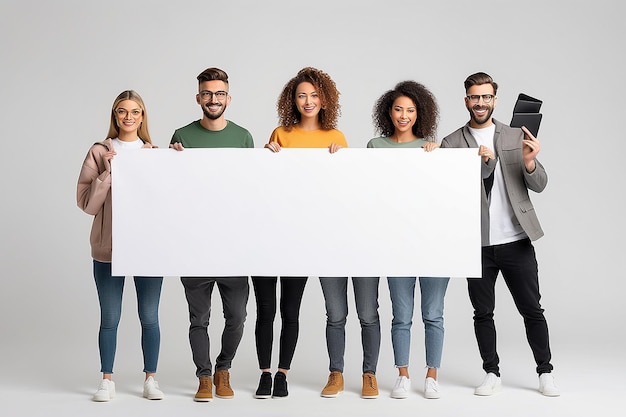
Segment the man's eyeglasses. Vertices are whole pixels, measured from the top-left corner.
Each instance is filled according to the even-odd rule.
[[[118,108],[114,111],[117,116],[121,117],[125,117],[129,114],[133,117],[138,117],[142,114],[142,110],[138,109],[129,110],[122,108]]]
[[[200,97],[205,100],[210,99],[214,96],[218,101],[223,101],[228,96],[228,92],[222,90],[214,92],[208,90],[204,90],[199,92]]]
[[[479,102],[482,97],[483,102],[488,104],[489,103],[493,100],[494,96],[495,95],[489,94],[484,94],[482,95],[467,95],[466,97],[470,102],[475,104]]]

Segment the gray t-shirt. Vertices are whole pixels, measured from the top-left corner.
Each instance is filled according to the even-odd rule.
[[[399,143],[394,141],[387,137],[378,137],[370,140],[367,145],[367,148],[421,148],[427,141],[423,139],[419,138],[410,142],[405,142]]]

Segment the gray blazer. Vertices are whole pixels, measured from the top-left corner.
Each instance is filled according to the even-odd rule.
[[[496,158],[500,159],[506,190],[514,213],[518,222],[532,241],[537,240],[544,234],[528,193],[528,189],[540,193],[547,185],[547,175],[543,166],[536,160],[536,169],[531,173],[527,172],[523,163],[522,142],[525,133],[520,129],[511,127],[493,119],[495,126],[494,142]],[[441,148],[479,148],[476,139],[470,134],[469,123],[442,139]],[[489,209],[486,192],[483,184],[481,203],[481,228],[482,246],[489,246]],[[489,177],[495,168],[497,159],[492,159],[487,163],[481,163],[481,173],[483,179]]]

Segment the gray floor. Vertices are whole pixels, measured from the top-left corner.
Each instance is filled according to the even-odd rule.
[[[389,334],[389,306],[386,285],[381,285],[381,324],[383,335],[377,375],[381,396],[374,400],[361,400],[361,352],[359,331],[351,301],[347,330],[347,346],[345,371],[346,391],[337,399],[320,398],[319,393],[327,378],[327,356],[324,341],[324,319],[319,283],[312,279],[305,292],[300,340],[288,379],[291,396],[281,400],[254,400],[253,395],[258,379],[254,342],[254,301],[250,301],[246,331],[233,365],[231,381],[237,395],[231,400],[214,399],[212,403],[195,403],[192,398],[197,386],[187,340],[186,312],[178,279],[165,282],[162,301],[161,320],[162,338],[158,380],[167,397],[161,401],[149,401],[141,398],[141,354],[138,341],[139,330],[130,288],[125,299],[125,309],[120,326],[115,377],[118,397],[108,403],[95,403],[90,400],[99,382],[97,344],[97,307],[85,308],[85,316],[67,323],[59,335],[48,323],[54,322],[54,310],[35,327],[36,332],[3,332],[0,361],[0,409],[4,416],[130,415],[139,416],[213,415],[228,416],[389,416],[397,414],[452,416],[588,416],[593,415],[624,416],[622,401],[626,386],[623,376],[626,372],[626,363],[619,335],[605,338],[603,342],[566,332],[567,317],[558,316],[557,300],[553,298],[551,337],[556,381],[563,394],[557,398],[547,398],[538,393],[533,359],[524,336],[523,325],[503,287],[497,312],[503,391],[492,397],[473,396],[473,389],[483,378],[471,323],[471,313],[463,281],[451,281],[446,300],[446,341],[440,379],[443,395],[439,400],[425,400],[421,394],[423,379],[423,333],[420,321],[414,324],[411,364],[413,394],[406,400],[391,400],[389,394],[396,376]],[[213,342],[219,340],[222,322],[218,317],[212,321],[211,333]],[[215,297],[214,312],[220,312],[219,298]]]
[[[422,379],[413,375],[415,387],[412,397],[404,400],[395,400],[388,397],[395,370],[379,372],[380,397],[372,401],[359,398],[360,379],[357,371],[346,373],[346,393],[335,399],[321,398],[318,393],[325,381],[325,370],[293,371],[290,377],[290,397],[280,400],[255,400],[252,396],[256,381],[256,375],[233,369],[232,382],[237,395],[231,400],[214,399],[212,403],[196,403],[191,400],[196,387],[194,378],[186,372],[162,372],[159,379],[167,398],[161,401],[149,401],[141,398],[139,375],[117,375],[117,398],[108,403],[94,403],[89,399],[97,384],[97,374],[89,376],[77,369],[56,377],[49,375],[22,375],[22,380],[11,384],[4,374],[4,381],[0,391],[1,407],[4,416],[45,416],[78,415],[101,416],[119,415],[150,416],[201,415],[240,416],[312,416],[330,415],[361,416],[383,416],[401,414],[451,416],[588,416],[592,415],[623,416],[623,358],[620,370],[614,366],[614,360],[608,356],[595,363],[599,366],[584,368],[579,355],[573,350],[560,353],[560,371],[555,373],[562,395],[556,398],[543,397],[536,390],[537,380],[528,366],[508,366],[508,374],[503,376],[503,391],[491,397],[478,397],[473,395],[472,385],[480,381],[480,374],[474,370],[465,372],[460,367],[440,374],[444,396],[437,400],[425,400],[418,389]],[[180,366],[188,371],[189,362]],[[617,358],[617,352],[612,352],[612,357]]]

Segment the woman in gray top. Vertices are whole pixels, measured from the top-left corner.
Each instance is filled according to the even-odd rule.
[[[369,140],[367,148],[421,148],[429,152],[439,147],[435,141],[435,137],[439,114],[438,106],[432,93],[422,84],[412,81],[404,81],[397,84],[393,90],[389,90],[377,100],[373,113],[374,124],[377,130],[382,136]],[[392,306],[393,315],[391,332],[394,355],[394,362],[399,374],[391,394],[391,398],[408,398],[411,382],[408,370],[410,351],[411,328],[414,306],[414,297],[416,277],[387,277]],[[437,379],[437,371],[441,363],[444,334],[443,318],[444,300],[449,278],[419,277],[422,318],[425,330],[425,343],[427,371],[424,387],[424,397],[429,398],[440,398],[440,391]]]

